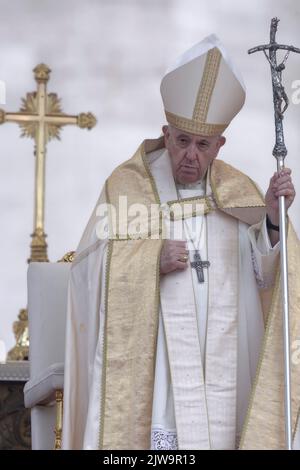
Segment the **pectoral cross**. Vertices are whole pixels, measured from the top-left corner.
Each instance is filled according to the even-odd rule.
[[[44,212],[45,180],[45,163],[47,143],[53,138],[60,139],[60,130],[63,125],[76,125],[80,127],[89,129],[93,128],[96,123],[95,117],[90,113],[82,113],[77,116],[64,114],[61,109],[60,100],[55,93],[51,93],[47,94],[47,84],[51,70],[45,64],[41,64],[34,68],[35,79],[37,83],[37,92],[27,93],[26,99],[21,100],[23,104],[19,112],[6,112],[0,108],[0,124],[7,122],[15,122],[22,128],[22,136],[33,138],[35,142],[35,197],[34,226],[31,245],[31,252],[29,262],[34,261],[48,261],[47,252],[46,234],[44,232]]]
[[[208,261],[202,261],[200,254],[198,250],[197,249],[194,253],[194,260],[195,261],[191,262],[191,267],[195,269],[197,274],[199,284],[200,283],[204,283],[205,279],[204,278],[204,273],[203,268],[207,268],[210,266],[210,262]]]

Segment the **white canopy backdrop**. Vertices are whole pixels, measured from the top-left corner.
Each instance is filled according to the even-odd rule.
[[[26,92],[35,91],[32,69],[42,61],[53,69],[47,91],[55,92],[61,97],[63,110],[70,114],[92,111],[99,121],[95,129],[88,132],[72,126],[63,129],[61,142],[51,142],[48,147],[46,170],[46,219],[45,230],[48,235],[48,253],[51,261],[57,261],[65,252],[75,249],[104,182],[115,166],[130,157],[143,139],[158,136],[165,121],[159,91],[160,80],[169,62],[186,49],[213,31],[219,36],[243,74],[247,89],[247,95],[245,107],[226,132],[227,143],[219,156],[249,174],[265,190],[276,166],[272,153],[274,142],[273,108],[269,65],[262,53],[248,56],[247,48],[268,42],[271,17],[277,16],[282,20],[279,24],[278,41],[300,47],[300,6],[298,0],[253,0],[249,3],[229,0],[62,0],[55,2],[49,0],[0,0],[0,80],[6,84],[6,104],[1,106],[7,111],[17,111]],[[12,325],[20,309],[26,307],[26,277],[30,238],[33,226],[33,204],[34,170],[33,141],[21,138],[17,124],[0,125],[0,202],[1,224],[0,309],[0,338],[9,350],[14,344]],[[287,92],[291,102],[284,121],[286,142],[289,152],[286,163],[292,168],[296,189],[300,190],[300,90],[291,88],[300,84],[300,55],[291,54],[284,77]],[[290,214],[300,236],[300,199],[298,195]]]

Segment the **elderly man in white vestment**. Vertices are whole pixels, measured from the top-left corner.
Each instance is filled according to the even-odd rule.
[[[80,243],[72,266],[69,293],[66,348],[63,437],[63,449],[189,449],[284,448],[284,430],[281,298],[279,289],[278,196],[285,195],[287,208],[293,201],[295,193],[289,168],[272,176],[265,198],[248,177],[216,157],[226,140],[222,134],[244,103],[245,89],[241,76],[216,36],[211,35],[182,55],[162,78],[161,91],[167,121],[161,138],[143,143],[132,158],[117,168],[108,179]],[[290,291],[297,297],[300,288],[295,269],[300,260],[296,250],[297,238],[289,221],[288,247],[289,251]],[[292,367],[293,390],[293,430],[299,408],[300,375],[296,365]],[[292,340],[299,335],[299,305],[291,305]],[[158,213],[152,207],[159,207]]]

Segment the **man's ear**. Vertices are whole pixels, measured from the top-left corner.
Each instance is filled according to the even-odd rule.
[[[214,157],[215,159],[218,155],[220,149],[224,144],[225,146],[226,140],[226,138],[225,137],[221,135],[218,139],[216,143],[215,152],[215,157]]]
[[[224,146],[226,142],[226,138],[224,136],[220,136],[219,141],[219,148],[223,146],[223,144]]]
[[[164,136],[164,140],[165,146],[166,146],[170,136],[169,126],[168,125],[164,125],[162,128],[162,131]]]

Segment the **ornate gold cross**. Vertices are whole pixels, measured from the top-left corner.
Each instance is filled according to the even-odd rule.
[[[52,138],[60,139],[60,128],[65,125],[77,125],[81,128],[92,129],[96,123],[96,118],[90,113],[82,113],[77,116],[68,115],[63,113],[61,108],[60,101],[56,94],[52,93],[47,94],[47,84],[51,70],[46,64],[40,64],[33,70],[37,84],[37,92],[27,93],[26,99],[22,98],[22,105],[20,112],[12,113],[0,109],[0,124],[7,122],[15,122],[22,128],[22,136],[34,139],[35,143],[35,149],[34,153],[36,158],[35,167],[35,198],[34,221],[34,230],[32,235],[31,252],[29,262],[34,261],[48,261],[47,252],[46,234],[44,232],[45,169],[45,161],[47,144]]]

